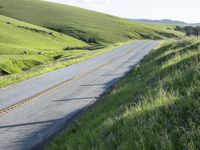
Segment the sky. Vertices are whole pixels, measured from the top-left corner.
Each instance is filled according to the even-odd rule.
[[[47,0],[49,1],[66,4],[80,7],[105,13],[125,18],[136,19],[170,19],[184,21],[190,23],[200,23],[200,0]]]

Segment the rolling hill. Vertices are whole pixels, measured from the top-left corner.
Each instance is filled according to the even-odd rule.
[[[177,25],[187,25],[188,23],[182,21],[174,20],[166,19],[158,20],[144,19],[130,19],[133,20],[146,23],[160,23],[164,24]]]
[[[21,51],[28,50],[28,52],[30,52],[42,50],[49,50],[47,51],[53,50],[53,51],[57,50],[61,50],[66,47],[77,47],[86,46],[87,44],[83,42],[66,35],[44,28],[40,27],[20,21],[0,15],[0,45],[0,54],[18,54],[23,52]]]
[[[129,19],[132,20],[145,23],[157,23],[166,24],[173,25],[177,25],[190,26],[188,25],[195,26],[200,26],[200,23],[187,23],[182,21],[167,19],[158,20],[144,19]]]
[[[170,25],[166,25],[142,23],[129,21],[129,20],[104,14],[75,7],[38,0],[0,0],[0,14],[30,23],[54,30],[79,39],[88,43],[113,43],[126,41],[132,39],[144,39],[151,38],[153,35],[155,39],[161,39],[171,37],[175,37],[181,35],[181,33],[174,30],[175,27]]]
[[[20,21],[0,15],[0,75],[7,75],[24,71],[32,67],[40,65],[52,59],[56,55],[63,53],[71,53],[63,50],[63,49],[67,47],[83,47],[88,45],[83,42],[63,34],[44,28],[40,27]]]

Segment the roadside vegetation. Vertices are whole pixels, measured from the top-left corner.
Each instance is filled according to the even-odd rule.
[[[175,37],[182,35],[182,33],[175,30],[176,27],[171,25],[157,24],[142,23],[128,20],[113,16],[88,10],[61,4],[58,4],[40,0],[0,0],[0,14],[6,16],[10,17],[30,23],[57,31],[76,38],[81,40],[87,43],[112,43],[123,42],[128,40],[137,39],[151,39],[153,35],[154,39],[161,39]]]
[[[128,44],[128,42],[126,43],[118,43],[110,45],[109,44],[106,48],[98,49],[93,51],[87,50],[77,50],[69,51],[65,53],[62,53],[47,61],[42,62],[38,61],[38,57],[37,55],[37,59],[33,56],[25,57],[27,56],[16,55],[12,56],[12,58],[6,55],[0,55],[0,88],[8,86],[25,80],[31,78],[50,72],[56,70],[78,63],[97,56],[102,54],[117,47],[121,46],[125,44]],[[12,70],[17,71],[14,73],[10,73],[6,70]]]
[[[188,149],[192,150],[199,149],[200,145],[200,88],[200,40],[192,38],[185,38],[187,39],[172,40],[165,43],[155,50],[148,56],[132,71],[108,94],[102,97],[98,105],[75,122],[71,128],[66,130],[56,137],[46,148],[49,150],[57,150],[61,149],[70,150],[87,150],[91,149],[108,150],[156,149],[154,150],[167,149],[175,150],[180,149]]]

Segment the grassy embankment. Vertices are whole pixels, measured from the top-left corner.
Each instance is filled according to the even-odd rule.
[[[86,114],[69,129],[57,136],[55,140],[48,145],[47,149],[50,150],[66,149],[73,150],[85,150],[94,149],[107,150],[156,149],[160,150],[161,149],[198,149],[200,146],[200,64],[200,41],[193,39],[185,39],[168,42],[166,43],[146,57],[142,63],[138,66],[112,90],[112,92],[102,98],[100,103],[96,107]]]

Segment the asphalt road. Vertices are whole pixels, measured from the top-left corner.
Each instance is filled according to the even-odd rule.
[[[95,58],[90,59],[86,61],[46,74],[0,90],[0,150],[27,150],[32,148],[49,137],[53,135],[66,125],[66,123],[70,121],[73,116],[76,115],[93,104],[101,94],[108,90],[111,87],[129,71],[146,55],[159,43],[154,41],[138,41],[108,52]]]

